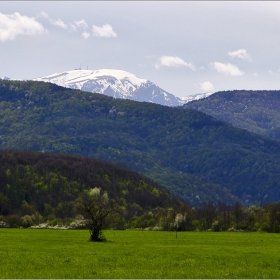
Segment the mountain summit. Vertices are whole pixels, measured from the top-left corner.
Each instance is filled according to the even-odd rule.
[[[143,101],[170,106],[177,106],[182,105],[182,100],[178,97],[165,91],[146,79],[141,79],[130,73],[122,70],[106,69],[94,70],[96,71],[88,70],[74,70],[57,73],[35,79],[33,81],[39,81],[50,82],[67,88],[78,89],[89,92],[105,94],[105,95],[115,97],[113,98],[129,99],[137,101]]]
[[[172,94],[167,92],[148,80],[139,78],[133,74],[125,71],[112,69],[101,69],[99,70],[73,70],[49,75],[34,79],[34,81],[41,81],[53,83],[64,87],[81,90],[94,93],[99,93],[116,98],[127,99],[144,102],[143,101],[169,106],[181,106],[193,100],[197,100],[209,96],[210,93],[195,94],[180,98],[175,96]]]

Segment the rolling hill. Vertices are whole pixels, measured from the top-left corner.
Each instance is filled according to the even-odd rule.
[[[74,206],[75,202],[81,192],[97,187],[108,193],[109,198],[115,200],[118,205],[123,208],[123,216],[128,223],[136,215],[140,216],[153,209],[159,208],[166,209],[171,207],[175,209],[183,205],[182,201],[172,195],[163,187],[144,176],[123,166],[118,165],[95,159],[69,155],[58,155],[39,153],[28,151],[0,151],[0,220],[2,215],[9,217],[10,224],[12,225],[13,215],[16,217],[33,216],[33,220],[41,216],[45,219],[50,221],[57,218],[64,219],[73,219],[76,215]]]

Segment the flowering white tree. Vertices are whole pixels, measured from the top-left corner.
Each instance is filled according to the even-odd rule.
[[[178,213],[175,218],[175,220],[173,224],[174,228],[175,226],[176,231],[179,230],[180,230],[180,229],[183,225],[185,221],[185,217],[180,213]]]
[[[115,210],[116,204],[112,201],[110,201],[107,192],[104,192],[102,195],[100,188],[94,188],[87,191],[84,191],[79,197],[76,202],[76,208],[80,214],[85,218],[86,225],[90,232],[90,241],[105,241],[106,239],[103,234],[102,231],[106,225],[109,217],[111,213]]]

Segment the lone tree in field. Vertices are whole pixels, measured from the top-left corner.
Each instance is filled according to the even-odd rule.
[[[79,197],[76,202],[76,208],[79,213],[84,217],[86,223],[86,227],[90,230],[90,241],[105,241],[106,239],[101,231],[106,227],[110,214],[116,209],[116,204],[112,201],[109,200],[107,192],[104,192],[102,195],[100,188],[94,188],[87,191],[84,191]]]

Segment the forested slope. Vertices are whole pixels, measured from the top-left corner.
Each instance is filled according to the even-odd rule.
[[[121,163],[156,180],[189,203],[194,205],[206,200],[221,201],[232,203],[236,197],[249,204],[263,200],[270,201],[276,201],[280,199],[279,185],[280,179],[280,143],[232,126],[200,112],[167,107],[149,103],[115,99],[102,95],[67,89],[51,84],[39,82],[0,81],[0,149],[17,149],[74,154],[103,159],[113,162]]]
[[[184,105],[184,108],[191,109],[206,113],[219,119],[231,123],[236,127],[243,128],[255,133],[267,136],[271,138],[280,139],[280,91],[259,91],[237,90],[229,91],[218,92],[204,99],[193,101]]]
[[[95,187],[99,188],[103,191],[107,191],[109,198],[115,200],[127,215],[141,215],[150,210],[158,207],[162,208],[177,207],[184,204],[179,199],[172,195],[167,190],[151,180],[126,167],[95,159],[69,155],[57,155],[26,151],[0,151],[0,216],[5,215],[20,214],[21,216],[39,214],[46,218],[52,219],[52,217],[62,218],[62,219],[75,217],[75,213],[74,204],[80,193]]]

